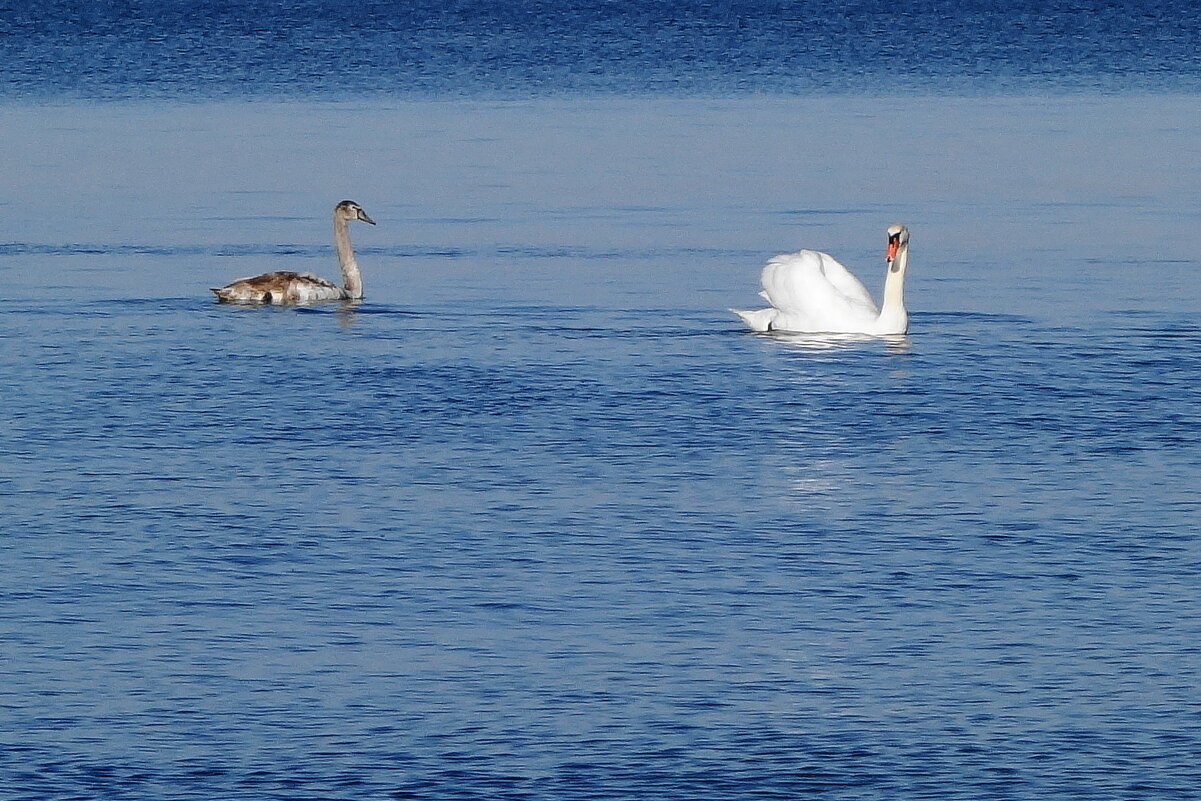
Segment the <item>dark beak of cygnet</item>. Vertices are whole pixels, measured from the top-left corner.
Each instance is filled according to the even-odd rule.
[[[369,224],[375,225],[375,222],[360,208],[357,212],[357,219],[361,221],[365,222]]]

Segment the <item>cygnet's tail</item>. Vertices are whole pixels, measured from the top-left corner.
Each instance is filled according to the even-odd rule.
[[[731,309],[729,310],[739,316],[753,331],[760,332],[766,332],[772,330],[772,324],[778,313],[777,309],[769,307],[769,308],[758,310],[745,310]]]

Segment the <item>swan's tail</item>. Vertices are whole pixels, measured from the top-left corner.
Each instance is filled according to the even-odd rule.
[[[730,311],[739,316],[753,331],[760,332],[766,332],[771,330],[772,323],[778,314],[778,310],[774,308],[767,308],[759,310],[746,310],[730,309]]]
[[[238,292],[236,287],[227,286],[218,288],[210,288],[210,291],[214,293],[219,303],[253,303],[270,302],[268,293],[268,298],[265,302],[260,293],[252,296],[244,292]]]
[[[274,294],[270,291],[263,291],[246,287],[240,281],[233,284],[218,288],[210,288],[219,303],[248,304],[270,304],[278,301],[279,296]]]

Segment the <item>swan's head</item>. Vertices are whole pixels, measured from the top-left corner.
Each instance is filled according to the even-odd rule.
[[[899,271],[902,265],[895,260],[899,250],[908,244],[909,234],[908,228],[901,224],[891,224],[887,230],[888,241],[885,258],[891,272]]]
[[[351,220],[356,219],[374,225],[376,224],[356,202],[348,200],[344,200],[335,207],[335,216],[345,220]]]

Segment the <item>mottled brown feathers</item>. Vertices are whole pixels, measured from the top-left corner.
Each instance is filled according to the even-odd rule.
[[[289,271],[279,271],[237,280],[224,287],[212,289],[220,302],[276,304],[290,304],[310,302],[314,300],[334,300],[345,296],[345,291],[328,280],[312,274]]]

